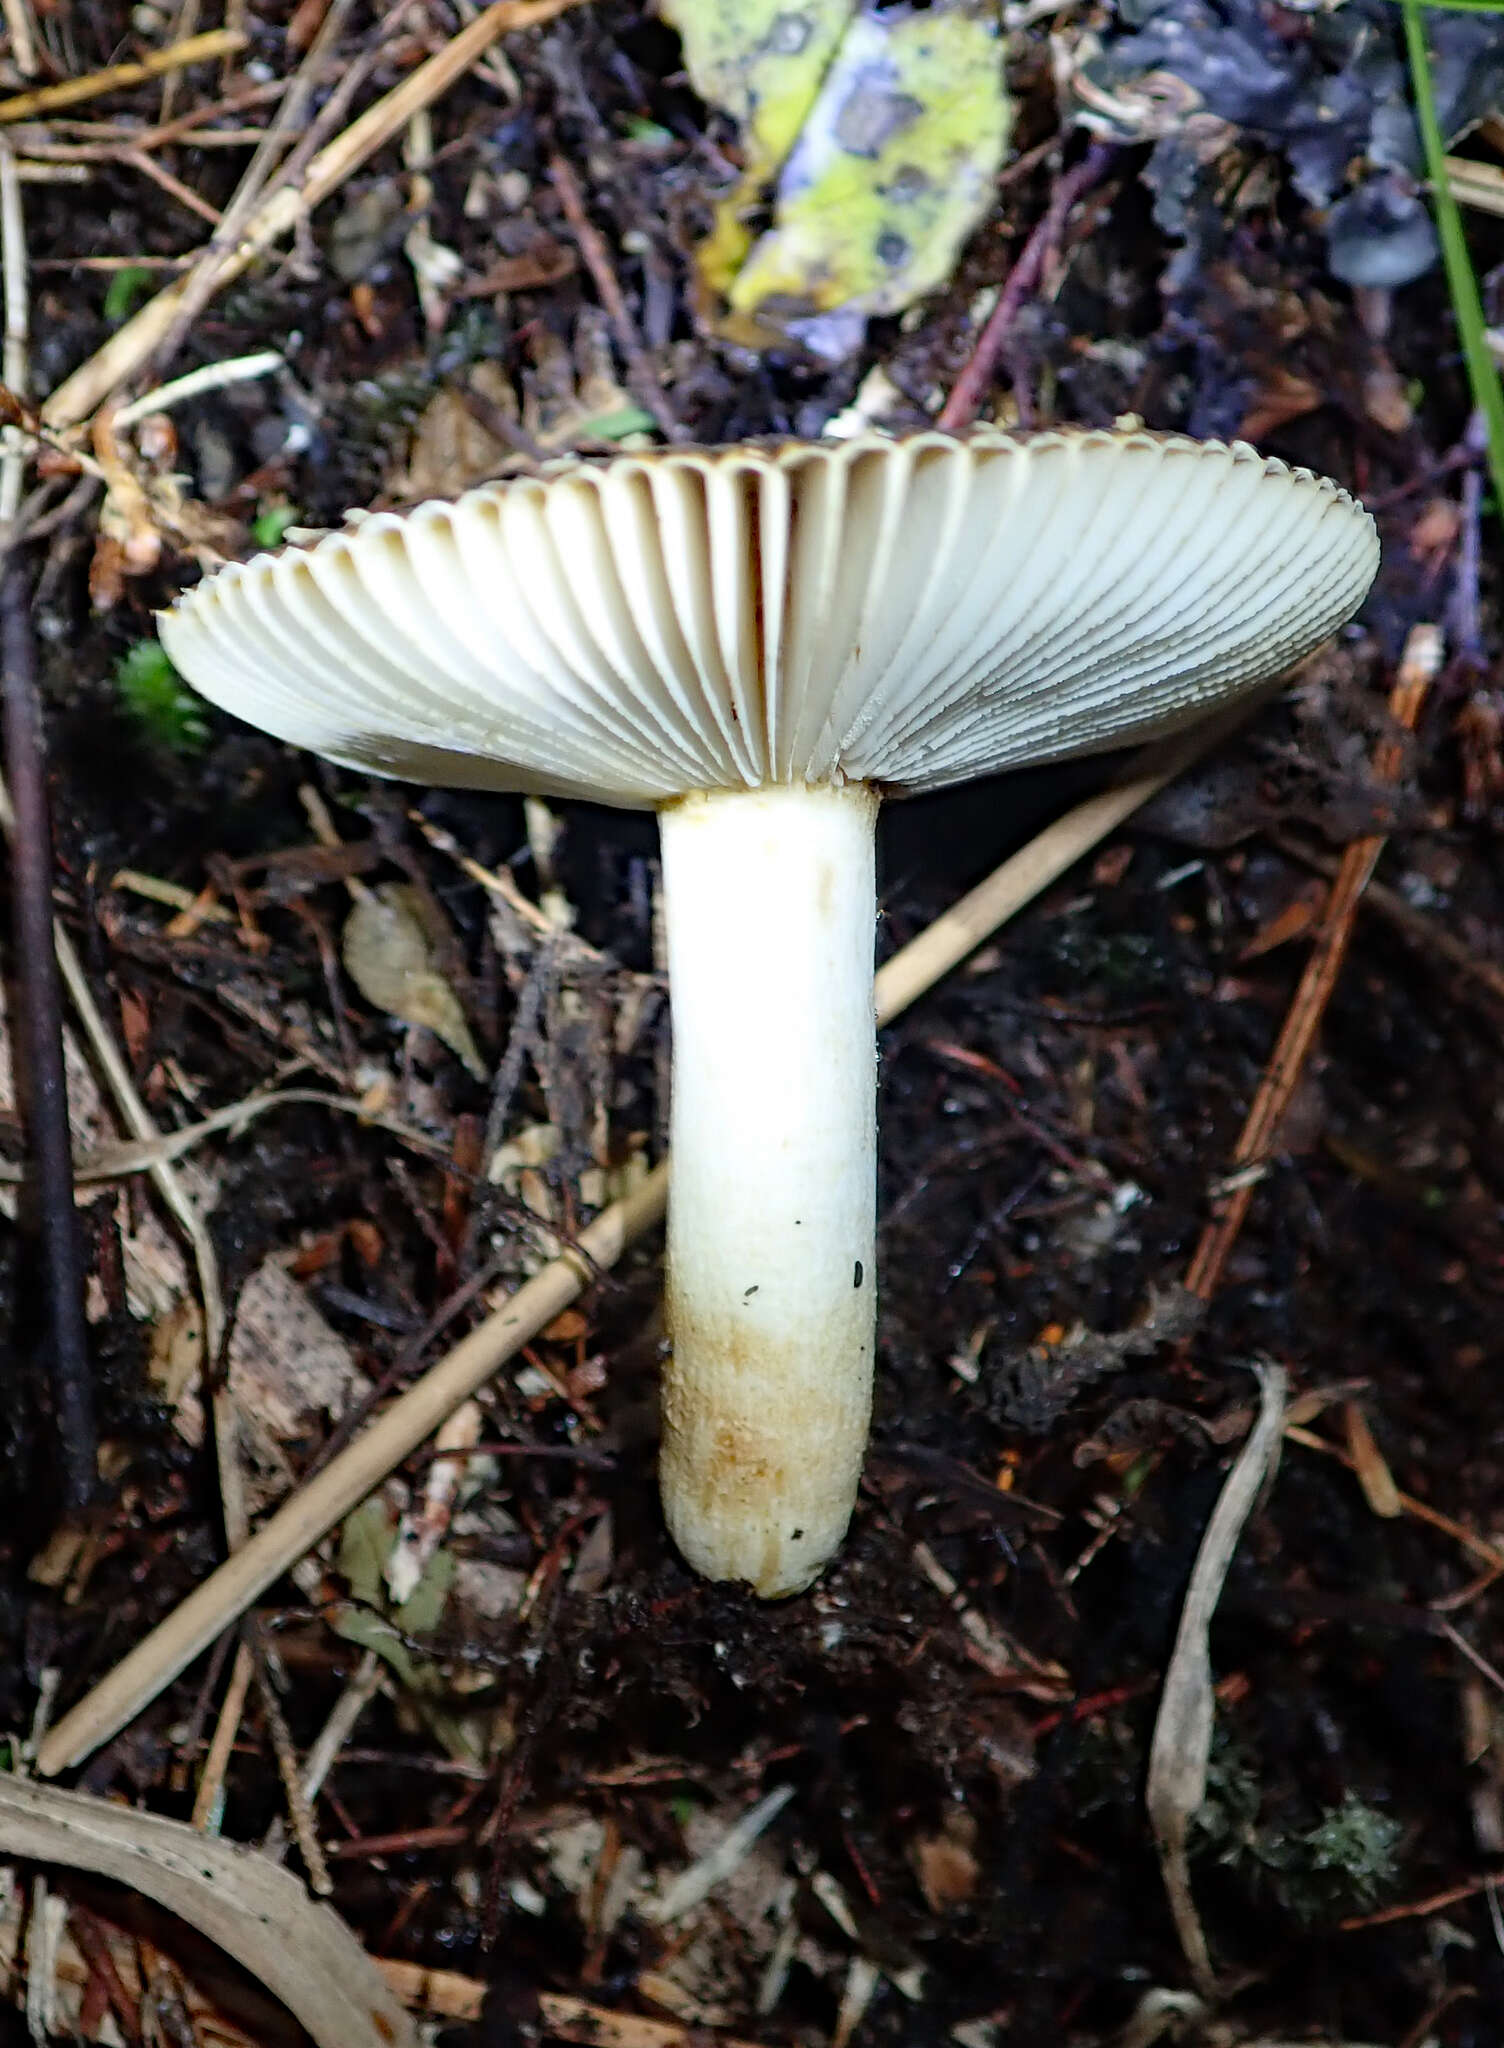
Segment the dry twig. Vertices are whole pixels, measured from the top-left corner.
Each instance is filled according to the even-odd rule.
[[[238,243],[215,262],[211,294],[243,274],[263,251],[333,193],[379,149],[401,132],[411,115],[430,104],[462,75],[498,36],[551,20],[583,0],[495,0],[483,13],[315,155],[300,187],[282,186],[256,207]],[[44,421],[53,428],[77,425],[147,361],[173,330],[187,293],[181,278],[148,302],[50,396],[43,408]]]
[[[0,591],[0,631],[3,635],[5,759],[15,819],[11,848],[30,1146],[34,1162],[38,1220],[46,1276],[48,1341],[59,1463],[68,1507],[85,1508],[95,1491],[97,1454],[91,1369],[84,1299],[84,1261],[73,1186],[57,960],[51,942],[53,857],[31,611],[32,579],[20,560],[10,561]]]
[[[251,1096],[225,1106],[196,1122],[165,1133],[155,1131],[136,1140],[111,1144],[78,1156],[74,1162],[74,1178],[82,1186],[145,1172],[155,1175],[219,1132],[237,1135],[267,1112],[289,1105],[313,1106],[354,1118],[386,1132],[425,1156],[449,1163],[449,1153],[435,1140],[393,1118],[374,1112],[358,1098],[333,1095],[324,1090],[291,1088]],[[24,1168],[0,1161],[0,1185],[23,1183],[28,1177]]]
[[[1397,1490],[1395,1496],[1401,1512],[1413,1519],[1423,1522],[1454,1540],[1493,1572],[1504,1573],[1504,1550],[1481,1537],[1458,1521],[1402,1490]],[[1284,1430],[1286,1439],[1314,1452],[1333,1458],[1356,1474],[1355,1461],[1347,1451],[1316,1433],[1294,1423],[1287,1423]]]
[[[537,2018],[547,2036],[591,2048],[758,2048],[755,2043],[700,2027],[618,2011],[570,1995],[544,1991],[537,1994]],[[456,1971],[430,1970],[420,1965],[382,1958],[377,1963],[391,1991],[411,2009],[429,2017],[473,2024],[481,2019],[487,1992],[485,1983]]]
[[[254,1663],[265,1725],[270,1740],[295,1841],[302,1857],[310,1889],[316,1896],[327,1897],[333,1892],[333,1884],[304,1789],[295,1747],[273,1680],[263,1632],[254,1616],[245,1622],[246,1642]]]
[[[1338,1923],[1339,1932],[1358,1931],[1392,1925],[1414,1918],[1428,1917],[1477,1895],[1499,1882],[1496,1874],[1490,1873],[1465,1880],[1419,1900],[1389,1906],[1364,1915],[1346,1918]],[[382,1962],[383,1973],[390,1979],[390,1966]]]
[[[195,1794],[191,1825],[197,1830],[216,1832],[224,1780],[254,1672],[254,1662],[247,1645],[243,1642],[237,1646],[237,1652]]]
[[[161,363],[169,362],[194,322],[216,291],[219,268],[243,235],[276,171],[278,157],[306,123],[316,85],[344,28],[353,0],[334,0],[323,23],[288,85],[271,126],[261,139],[208,243],[199,253],[183,283],[173,322],[158,351]],[[372,64],[403,14],[400,6],[383,22],[381,34],[367,54],[366,65]],[[361,71],[353,65],[339,82],[338,103],[347,105],[360,85]],[[276,183],[290,186],[294,166],[289,160]],[[336,105],[324,108],[324,118],[337,121],[341,116]]]
[[[575,172],[566,158],[557,154],[550,161],[549,172],[571,230],[594,283],[626,363],[628,385],[634,397],[654,418],[669,441],[684,441],[689,435],[667,402],[613,268],[605,240],[589,217]]]
[[[1397,890],[1375,879],[1369,881],[1362,903],[1382,915],[1393,927],[1418,948],[1433,954],[1454,970],[1465,993],[1469,982],[1475,982],[1493,999],[1504,1002],[1504,966],[1471,950],[1465,941],[1446,928],[1437,917],[1419,909]],[[1274,844],[1292,859],[1333,880],[1338,875],[1342,863],[1318,848],[1284,831],[1271,834]]]
[[[238,53],[249,39],[242,33],[221,29],[185,39],[137,61],[127,62],[0,100],[0,124],[11,124],[45,116],[104,94],[131,87],[186,66]]]
[[[3,13],[10,46],[10,53],[17,70],[25,77],[34,77],[39,69],[36,28],[29,0],[4,0]]]
[[[1382,834],[1357,839],[1346,851],[1331,890],[1313,950],[1259,1084],[1231,1161],[1236,1178],[1221,1208],[1203,1232],[1185,1277],[1187,1289],[1210,1300],[1247,1214],[1262,1165],[1269,1156],[1338,979],[1352,934],[1357,907],[1386,842]],[[1442,642],[1435,626],[1415,626],[1408,638],[1389,703],[1390,715],[1406,729],[1413,729],[1430,684],[1441,664]],[[1380,778],[1393,780],[1400,766],[1398,742],[1385,741],[1376,752],[1374,770]]]
[[[52,941],[53,848],[29,571],[13,541],[0,555],[0,635],[3,639],[3,715],[7,789],[0,789],[0,808],[13,813],[10,847],[15,919],[15,956],[21,1003],[26,1103],[46,1285],[47,1333],[59,1462],[67,1507],[83,1509],[95,1491],[97,1454],[92,1378],[84,1300],[85,1270],[73,1182],[58,965]],[[14,154],[0,143],[0,237],[3,241],[5,327],[3,369],[8,388],[23,397],[28,383],[28,303],[24,223]],[[21,494],[24,453],[9,433],[0,467],[0,519],[13,531]]]
[[[1116,152],[1110,144],[1093,143],[1079,164],[1059,179],[1047,208],[1010,271],[972,355],[954,385],[936,423],[941,430],[955,433],[976,420],[990,387],[1014,323],[1026,297],[1041,283],[1048,258],[1059,242],[1072,207],[1101,179]]]

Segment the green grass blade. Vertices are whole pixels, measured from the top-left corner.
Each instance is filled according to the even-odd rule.
[[[1504,390],[1488,344],[1485,317],[1459,211],[1447,174],[1445,144],[1437,118],[1421,0],[1401,0],[1406,45],[1416,112],[1450,294],[1473,400],[1485,423],[1489,472],[1498,516],[1504,521]]]

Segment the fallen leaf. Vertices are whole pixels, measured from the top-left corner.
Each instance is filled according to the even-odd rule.
[[[733,116],[742,127],[743,174],[734,191],[718,206],[714,232],[696,254],[701,276],[715,294],[725,294],[753,239],[745,222],[787,156],[816,99],[822,78],[853,12],[853,0],[808,0],[803,7],[775,0],[662,0],[661,15],[680,34],[687,73],[700,96]]]
[[[560,281],[578,266],[575,254],[548,235],[542,235],[522,253],[501,256],[483,272],[459,285],[453,295],[460,298],[489,297],[497,294],[540,288]],[[476,365],[476,371],[496,368],[490,364]]]
[[[1276,367],[1270,372],[1252,400],[1237,430],[1239,436],[1256,441],[1294,420],[1316,410],[1324,401],[1324,395],[1312,381],[1282,367]]]
[[[1242,1532],[1259,1494],[1277,1470],[1284,1419],[1287,1378],[1281,1367],[1257,1364],[1261,1411],[1221,1490],[1203,1536],[1189,1582],[1152,1737],[1146,1788],[1146,1806],[1177,1931],[1194,1980],[1204,1997],[1215,1996],[1216,1981],[1190,1885],[1187,1845],[1190,1824],[1205,1798],[1214,1716],[1209,1627]]]
[[[1318,883],[1302,890],[1259,928],[1243,945],[1236,956],[1240,962],[1256,958],[1310,932],[1317,921],[1326,894]]]
[[[973,1851],[976,1829],[970,1815],[960,1812],[948,1815],[937,1835],[918,1838],[912,1845],[911,1858],[920,1888],[932,1912],[942,1915],[968,1903],[974,1895],[980,1875],[980,1865]]]
[[[422,413],[415,430],[404,469],[391,479],[390,488],[396,498],[410,500],[456,496],[477,484],[497,478],[516,457],[516,447],[485,422],[487,417],[516,421],[518,409],[515,392],[500,366],[488,362],[474,366],[467,379],[468,392],[481,402],[478,406],[470,404],[465,391],[447,388],[438,391]]]
[[[251,1505],[256,1512],[282,1495],[295,1482],[295,1451],[366,1396],[370,1384],[344,1339],[325,1319],[309,1296],[276,1258],[267,1258],[248,1278],[236,1302],[226,1361],[228,1385],[240,1415],[241,1444]],[[190,1386],[179,1400],[177,1418],[179,1430],[188,1435],[187,1416],[197,1405],[197,1387]]]
[[[342,940],[342,963],[363,996],[376,1007],[406,1023],[428,1028],[453,1051],[475,1078],[485,1080],[486,1071],[455,992],[436,967],[428,933],[415,905],[415,892],[405,884],[390,883],[358,898],[345,925]]]
[[[943,283],[953,268],[961,242],[987,211],[1011,126],[1011,106],[1003,82],[1001,44],[995,14],[957,5],[863,12],[852,21],[777,181],[773,225],[756,243],[726,294],[733,313],[788,333],[824,355],[845,353],[869,316],[895,313]]]
[[[180,1823],[100,1799],[0,1776],[0,1853],[105,1876],[167,1908],[238,1961],[288,2008],[321,2048],[416,2048],[416,2029],[348,1928],[331,1907],[312,1900],[296,1877],[253,1850],[232,1845]]]
[[[706,293],[729,302],[728,333],[754,345],[783,332],[824,354],[844,353],[871,315],[897,312],[947,279],[962,240],[987,210],[1012,123],[996,11],[971,0],[937,0],[928,9],[850,5],[848,0],[811,0],[802,9],[770,0],[665,0],[664,15],[681,32],[687,69],[699,92],[742,123],[743,176],[718,209],[713,233],[697,252],[697,270]],[[773,222],[754,244],[748,223],[772,190]]]
[[[414,1640],[433,1633],[443,1619],[456,1576],[457,1558],[442,1548],[428,1558],[407,1599],[396,1605],[388,1595],[384,1576],[397,1534],[397,1521],[383,1496],[377,1493],[352,1512],[341,1528],[338,1567],[354,1598],[335,1615],[332,1624],[338,1636],[378,1655],[397,1679],[407,1699],[451,1758],[470,1763],[480,1762],[487,1752],[489,1720],[485,1715],[473,1716],[456,1710],[457,1695],[464,1689],[414,1647]]]

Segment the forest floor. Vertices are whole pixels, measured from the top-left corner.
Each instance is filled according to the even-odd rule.
[[[25,474],[19,562],[39,650],[56,844],[53,900],[140,1110],[168,1133],[271,1090],[288,1098],[83,1192],[100,1493],[64,1516],[39,1264],[27,1230],[0,1228],[0,1322],[15,1367],[0,1427],[0,1719],[17,1746],[80,1701],[224,1556],[224,1502],[205,1407],[239,1412],[228,1460],[254,1520],[308,1476],[662,1153],[668,1006],[654,951],[655,830],[649,816],[367,783],[209,712],[155,658],[153,612],[214,559],[578,451],[819,432],[850,409],[885,429],[930,424],[969,370],[1000,287],[1035,238],[978,402],[986,418],[1241,435],[1358,491],[1380,522],[1385,566],[1363,616],[1224,743],[1073,866],[881,1035],[880,1353],[872,1450],[849,1542],[813,1592],[771,1607],[692,1577],[665,1536],[654,1487],[662,1244],[650,1231],[498,1371],[443,1439],[461,1495],[429,1497],[438,1546],[399,1615],[383,1577],[397,1516],[447,1464],[424,1451],[136,1713],[65,1782],[244,1841],[316,1836],[337,1912],[419,2003],[440,2040],[1087,2047],[1171,2041],[1481,2047],[1504,2040],[1504,1389],[1497,1332],[1504,1289],[1504,750],[1496,531],[1442,273],[1354,290],[1330,275],[1328,241],[1269,121],[1197,127],[1163,88],[1137,133],[1073,128],[1070,75],[1152,8],[1008,9],[1013,138],[995,196],[940,289],[858,327],[837,355],[725,331],[694,258],[738,150],[738,126],[691,90],[673,31],[626,0],[535,8],[358,155],[349,124],[445,51],[473,8],[268,0],[206,61],[6,124],[12,383],[51,408]],[[1150,1746],[1197,1546],[1262,1413],[1285,1438],[1226,1571],[1209,1637],[1216,1712],[1205,1798],[1189,1829],[1189,1884],[1212,1975],[1182,1949],[1145,1803]],[[73,1984],[42,2036],[270,2043],[286,2026],[203,2004],[204,1966],[106,1884],[54,1872]],[[1046,769],[887,809],[879,839],[884,957],[1122,764]],[[9,88],[54,83],[218,27],[197,6],[9,3]],[[450,1043],[419,1025],[390,960],[348,973],[351,898],[374,888],[421,952]],[[67,1006],[76,1149],[141,1137],[123,1112]],[[1186,0],[1187,46],[1256,16],[1264,54],[1307,50],[1309,15]],[[288,1820],[278,1748],[304,1756],[341,1700],[350,1708],[309,1821]],[[1262,1136],[1244,1128],[1284,1029],[1309,1040]],[[282,235],[229,280],[213,266],[281,190]],[[750,1813],[733,1868],[696,1904],[670,1893]],[[1460,146],[1483,175],[1504,162],[1504,128],[1483,123]],[[1467,222],[1486,297],[1502,223],[1478,211]],[[1398,13],[1353,0],[1394,67]],[[189,303],[148,331],[153,293],[186,274]],[[119,408],[199,368],[197,395]],[[0,1941],[26,1940],[21,1890]]]

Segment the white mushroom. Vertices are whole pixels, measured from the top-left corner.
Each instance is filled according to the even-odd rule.
[[[839,1544],[852,1510],[867,1432],[874,1347],[874,826],[880,795],[928,790],[1021,764],[1089,752],[1195,720],[1212,704],[1286,669],[1353,614],[1377,570],[1377,539],[1369,516],[1335,484],[1234,446],[1138,432],[1045,432],[1021,439],[985,430],[635,455],[492,485],[218,572],[161,619],[162,639],[182,675],[224,710],[352,767],[415,781],[569,795],[660,812],[674,1041],[668,1295],[672,1351],[663,1386],[662,1494],[673,1539],[698,1571],[779,1596],[806,1587]]]

